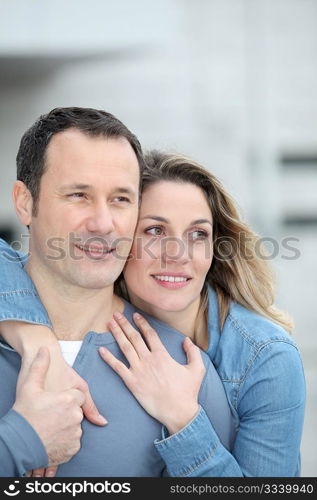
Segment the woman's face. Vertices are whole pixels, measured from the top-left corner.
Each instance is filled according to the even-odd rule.
[[[193,303],[199,296],[212,261],[212,216],[204,192],[194,184],[174,181],[160,181],[147,188],[143,194],[139,219],[131,252],[131,256],[125,267],[124,275],[130,298],[135,305],[148,312],[157,308],[167,311],[183,311]]]

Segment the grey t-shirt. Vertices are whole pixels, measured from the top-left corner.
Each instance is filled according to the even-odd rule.
[[[104,427],[95,426],[85,419],[82,424],[83,432],[80,451],[67,463],[58,468],[57,477],[121,476],[126,477],[140,476],[159,477],[167,474],[165,465],[154,444],[154,440],[161,440],[165,435],[161,424],[146,413],[120,378],[101,358],[97,349],[104,345],[119,359],[128,364],[114,338],[110,332],[100,334],[87,332],[73,367],[88,383],[93,398],[100,412],[105,415],[109,423]],[[214,429],[224,446],[230,449],[234,434],[233,422],[224,389],[216,371],[207,355],[202,351],[206,372],[199,394],[199,402],[206,412]],[[14,403],[16,382],[20,367],[20,356],[3,342],[0,346],[0,419],[7,414]],[[180,363],[188,363],[183,348],[184,335],[165,324],[139,311],[146,317],[157,332],[161,340],[171,355]],[[15,462],[19,462],[20,447],[17,436],[17,443],[11,443],[11,453]],[[133,322],[132,315],[137,309],[126,301],[124,313],[128,320]],[[0,475],[6,475],[1,473],[4,455],[1,451],[1,434],[0,437]],[[34,443],[34,436],[29,435],[30,441]],[[43,452],[39,443],[39,456]],[[25,443],[29,436],[25,435]],[[21,471],[21,466],[15,469]],[[17,425],[16,420],[12,425]],[[38,463],[33,467],[39,467]]]

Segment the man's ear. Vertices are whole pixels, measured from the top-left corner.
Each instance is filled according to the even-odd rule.
[[[16,212],[18,218],[23,225],[29,226],[32,220],[33,200],[32,196],[29,190],[26,186],[22,181],[15,181],[13,188],[12,197]]]

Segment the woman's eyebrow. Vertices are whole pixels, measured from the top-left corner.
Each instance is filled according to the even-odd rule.
[[[212,227],[212,222],[210,220],[206,219],[198,219],[193,221],[189,224],[192,225],[207,223],[210,224]]]
[[[154,215],[147,215],[145,216],[140,218],[139,220],[150,219],[165,223],[170,224],[170,221],[167,219],[163,217]],[[212,223],[210,220],[206,219],[197,219],[189,223],[190,227],[191,226],[193,225],[207,223],[211,225],[212,227]]]
[[[148,215],[143,217],[142,217],[138,220],[150,219],[169,224],[170,222],[169,220],[163,217],[154,215]]]

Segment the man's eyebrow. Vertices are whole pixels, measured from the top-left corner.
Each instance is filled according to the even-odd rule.
[[[75,184],[64,185],[59,188],[59,190],[63,191],[74,190],[86,190],[91,188],[92,186],[87,184],[73,183]]]
[[[155,220],[161,222],[163,222],[167,224],[170,224],[170,221],[167,219],[163,217],[155,215],[146,215],[148,216],[141,217],[140,220],[149,219]],[[189,223],[190,226],[198,224],[207,223],[211,225],[212,227],[212,223],[210,220],[206,219],[197,219]]]
[[[92,185],[85,184],[75,183],[74,184],[64,185],[59,188],[60,191],[85,190],[93,189]],[[134,195],[136,194],[136,191],[129,187],[115,187],[112,192],[124,193]]]
[[[136,190],[133,189],[129,187],[118,187],[113,190],[115,192],[116,192],[129,194],[134,195],[136,194]]]

